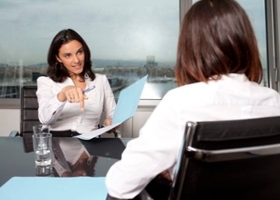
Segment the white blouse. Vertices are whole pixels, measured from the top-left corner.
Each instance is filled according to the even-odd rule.
[[[70,85],[74,85],[73,81],[68,77],[63,83],[59,83],[55,82],[48,77],[39,77],[37,80],[37,86],[38,88],[36,93],[39,105],[38,114],[40,122],[45,125],[50,125],[50,130],[69,130],[76,131],[82,134],[87,132],[92,131],[97,129],[100,122],[101,114],[105,117],[113,117],[113,115],[116,105],[113,93],[106,76],[100,74],[96,74],[96,78],[92,81],[87,77],[85,78],[86,84],[86,88],[94,86],[96,87],[94,89],[86,93],[88,98],[85,102],[85,106],[83,111],[81,111],[79,103],[71,103],[67,101],[61,102],[58,100],[57,95],[64,87]]]
[[[280,94],[274,90],[261,86],[255,82],[250,82],[244,74],[231,74],[227,76],[222,76],[221,80],[216,81],[212,80],[207,83],[200,82],[179,87],[169,91],[161,101],[140,131],[139,137],[130,141],[122,155],[121,160],[115,163],[108,172],[106,178],[106,183],[108,191],[111,196],[123,199],[130,199],[139,194],[150,181],[157,175],[168,168],[172,176],[173,175],[179,152],[182,142],[186,121],[205,121],[256,118],[270,116],[280,116]]]

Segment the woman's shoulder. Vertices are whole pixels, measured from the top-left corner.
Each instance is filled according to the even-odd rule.
[[[47,82],[52,81],[49,77],[45,76],[41,76],[37,78],[37,82]]]
[[[52,84],[56,84],[57,83],[53,81],[50,77],[45,76],[41,76],[37,78],[37,85],[48,84],[48,85]]]
[[[180,86],[178,86],[172,89],[167,92],[170,95],[179,95],[179,96],[183,93],[187,93],[191,96],[194,91],[195,93],[199,90],[204,90],[204,87],[206,91],[209,86],[207,83],[203,82],[196,82],[198,83],[193,83]]]

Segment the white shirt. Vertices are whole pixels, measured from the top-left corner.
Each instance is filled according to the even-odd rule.
[[[36,93],[39,105],[38,113],[40,122],[45,125],[50,125],[50,130],[69,130],[76,131],[80,133],[86,133],[93,130],[97,129],[100,122],[100,118],[103,111],[105,117],[112,117],[116,106],[115,99],[108,81],[105,75],[96,74],[96,78],[92,81],[87,77],[85,78],[86,84],[86,88],[94,86],[96,87],[94,89],[86,93],[88,99],[84,101],[85,105],[84,110],[81,112],[79,103],[60,102],[57,97],[57,94],[66,86],[74,84],[71,78],[67,78],[63,83],[59,83],[55,82],[48,77],[39,77],[37,80],[37,86],[38,88]]]
[[[210,80],[208,84],[201,82],[182,86],[172,90],[167,93],[140,131],[139,137],[130,141],[122,155],[122,159],[114,164],[107,173],[106,180],[106,184],[108,191],[111,196],[123,199],[128,199],[132,198],[141,192],[148,183],[158,174],[167,169],[173,174],[175,166],[181,145],[186,123],[188,121],[207,121],[254,118],[270,116],[280,116],[280,94],[273,90],[259,85],[259,84],[249,81],[245,75],[231,74],[228,76],[222,76],[221,80],[216,81]]]

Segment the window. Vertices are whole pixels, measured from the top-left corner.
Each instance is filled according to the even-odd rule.
[[[263,69],[264,75],[262,83],[263,85],[268,86],[268,69],[267,48],[267,39],[266,30],[267,32],[266,25],[265,0],[255,0],[254,1],[253,5],[251,0],[237,0],[237,1],[246,11],[249,17],[254,29],[257,39],[259,50],[261,57],[261,61]]]
[[[149,80],[143,92],[142,99],[160,99],[170,89],[176,86],[174,78],[174,69],[179,29],[179,1],[161,0],[118,0],[91,0],[67,1],[63,0],[53,1],[44,1],[20,0],[16,1],[2,0],[0,4],[0,11],[1,15],[0,22],[1,29],[0,36],[0,99],[19,98],[19,86],[23,84],[36,84],[37,77],[45,73],[47,65],[46,59],[49,46],[52,39],[58,31],[67,28],[71,28],[75,30],[84,38],[91,50],[94,72],[106,74],[117,97],[118,90],[149,73]]]

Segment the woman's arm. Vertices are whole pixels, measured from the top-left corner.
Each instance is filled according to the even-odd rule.
[[[102,82],[104,89],[104,98],[103,107],[103,111],[105,115],[105,118],[104,125],[109,126],[107,125],[111,125],[112,119],[116,106],[115,98],[107,78],[104,74],[102,81]]]
[[[39,77],[37,80],[37,91],[36,93],[39,106],[38,112],[38,116],[41,123],[44,124],[51,124],[57,121],[65,105],[66,101],[63,102],[59,101],[58,96],[54,91],[52,88],[52,80],[47,77]]]
[[[168,169],[173,169],[176,162],[184,131],[184,123],[180,123],[178,110],[173,108],[177,106],[173,100],[172,94],[166,95],[161,101],[143,127],[140,131],[139,137],[130,141],[122,155],[122,159],[114,164],[107,173],[106,180],[106,185],[110,196],[122,199],[132,199],[141,192],[152,179],[162,172]]]

